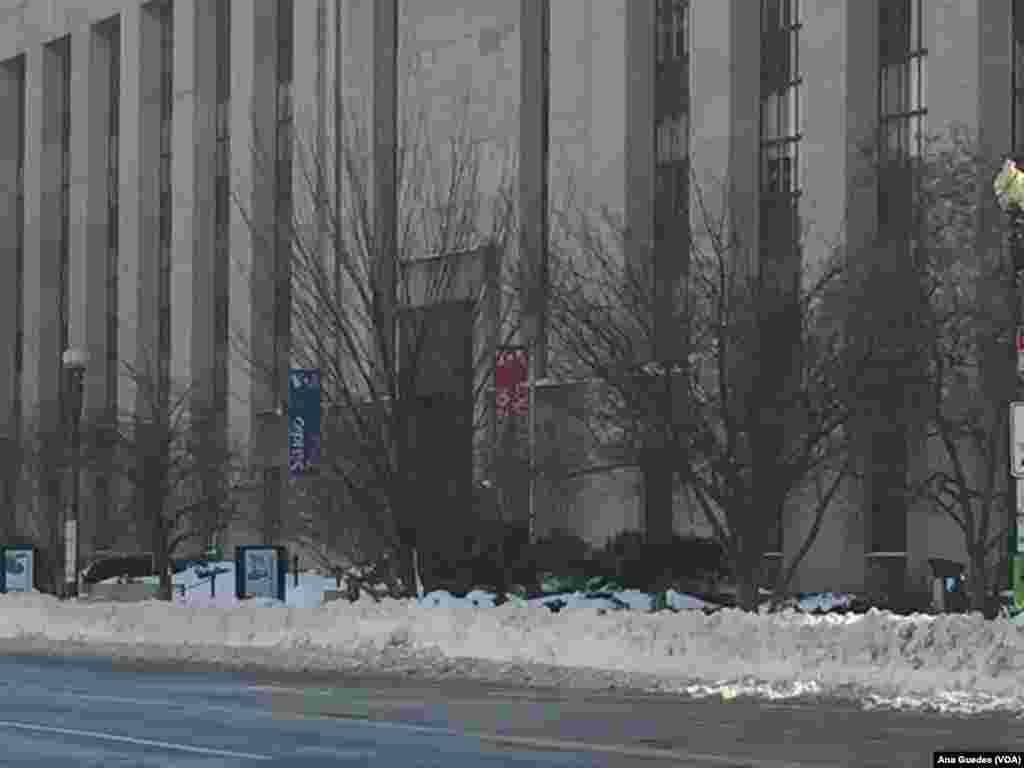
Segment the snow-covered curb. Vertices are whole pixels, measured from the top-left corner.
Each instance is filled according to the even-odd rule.
[[[509,605],[489,609],[424,607],[413,602],[334,602],[320,608],[272,608],[244,605],[230,609],[161,603],[91,604],[59,601],[46,595],[25,594],[0,596],[0,639],[44,638],[51,641],[187,647],[267,649],[282,652],[314,649],[340,655],[369,655],[400,652],[452,659],[466,657],[506,663],[534,663],[655,675],[683,686],[699,683],[718,687],[731,681],[754,680],[773,686],[824,692],[849,688],[868,689],[887,699],[899,696],[937,700],[957,693],[994,698],[1024,710],[1024,629],[1005,620],[987,621],[979,616],[901,617],[875,612],[857,616],[811,616],[794,613],[754,615],[728,609],[708,616],[699,611],[650,614],[622,611],[605,613],[584,609],[551,613],[547,608]]]

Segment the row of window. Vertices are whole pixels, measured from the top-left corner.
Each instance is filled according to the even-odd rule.
[[[171,346],[171,292],[173,200],[172,195],[172,139],[174,88],[173,72],[174,32],[172,0],[165,0],[153,7],[160,28],[160,128],[159,159],[157,176],[159,233],[158,238],[158,282],[157,303],[159,308],[157,335],[157,358],[161,383],[169,381]]]

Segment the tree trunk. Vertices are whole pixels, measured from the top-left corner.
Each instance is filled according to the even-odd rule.
[[[673,473],[663,450],[652,450],[646,454],[646,460],[642,469],[643,474],[645,539],[650,544],[665,544],[671,541],[674,533],[673,504]]]
[[[743,542],[740,542],[740,550],[734,560],[735,564],[737,595],[737,607],[746,611],[756,611],[759,603],[759,561],[747,552]]]
[[[399,534],[398,569],[398,576],[401,581],[401,588],[402,596],[408,596],[414,594],[416,581],[415,565],[413,551],[416,546],[416,538],[415,533],[407,529],[403,529]]]
[[[740,570],[737,575],[737,607],[745,611],[756,611],[759,603],[759,585],[756,576],[756,570],[748,566]]]
[[[969,610],[981,612],[985,611],[987,587],[986,556],[983,545],[974,548],[970,555],[970,571],[968,575],[968,602]]]
[[[154,561],[154,567],[159,577],[159,587],[156,599],[167,601],[172,600],[172,582],[169,570],[170,557],[167,551],[168,537],[162,515],[158,514],[153,524],[152,539],[152,549]]]

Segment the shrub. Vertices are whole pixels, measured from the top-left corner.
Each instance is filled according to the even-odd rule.
[[[651,591],[663,589],[673,584],[695,587],[704,582],[724,578],[729,574],[724,550],[716,540],[697,537],[674,535],[670,540],[659,542],[646,542],[643,532],[627,529],[608,541],[598,558],[611,566],[616,576],[628,587]]]

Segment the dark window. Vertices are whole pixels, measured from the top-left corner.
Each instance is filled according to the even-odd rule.
[[[15,119],[17,120],[17,163],[15,211],[15,264],[17,285],[16,296],[16,319],[14,361],[15,367],[15,400],[20,404],[21,381],[24,353],[23,313],[24,307],[24,172],[25,150],[25,61],[22,55],[8,65],[13,69],[17,84],[17,107]]]
[[[59,168],[57,169],[59,189],[57,201],[59,274],[58,279],[59,354],[63,354],[69,343],[69,300],[70,255],[69,230],[70,196],[70,165],[69,161],[70,143],[70,37],[65,37],[51,44],[50,50],[56,61],[57,82],[55,86],[56,106],[54,118],[57,126]]]
[[[685,239],[689,221],[689,131],[690,127],[689,92],[689,0],[658,0],[655,13],[656,63],[655,106],[655,183],[657,198],[654,219],[656,240],[681,242]]]
[[[879,163],[878,192],[878,217],[880,233],[889,236],[901,234],[909,238],[915,226],[914,206],[917,196],[915,165],[923,151],[923,131],[926,112],[924,101],[924,87],[926,55],[921,28],[922,0],[879,0],[879,7],[878,155]]]
[[[292,229],[293,115],[292,90],[294,45],[293,36],[294,0],[277,0],[277,59],[276,63],[277,111],[275,146],[275,282],[273,314],[275,371],[281,362],[290,327],[291,274],[290,265],[292,242]],[[281,399],[280,382],[275,378],[274,400]]]
[[[278,0],[277,27],[278,54],[277,59],[277,83],[292,82],[293,64],[293,27],[294,5],[293,0]]]
[[[801,107],[800,100],[802,80],[799,65],[799,35],[801,29],[798,0],[761,0],[760,159],[760,262],[764,268],[775,262],[797,270],[796,258],[799,253],[798,218],[800,187],[799,152],[801,140]]]
[[[171,297],[170,292],[173,232],[172,228],[173,214],[172,179],[173,159],[172,155],[174,83],[173,76],[174,32],[173,17],[173,3],[169,0],[164,0],[154,7],[160,29],[160,136],[157,172],[159,236],[158,263],[158,294],[157,358],[162,383],[166,384],[170,364],[171,314]]]
[[[656,62],[661,63],[668,61],[683,59],[688,55],[689,47],[689,0],[656,0]]]
[[[214,364],[212,373],[213,393],[213,406],[216,412],[223,413],[227,407],[227,360],[229,345],[230,290],[229,286],[231,181],[230,143],[231,49],[231,2],[217,2],[215,13],[216,35],[216,109],[215,116],[216,152],[214,174],[214,293]]]
[[[119,325],[118,320],[119,218],[120,55],[120,22],[115,18],[102,26],[102,36],[109,54],[108,91],[108,110],[106,118],[107,140],[106,174],[107,178],[107,233],[106,340],[106,406],[111,413],[116,411],[117,397],[119,349],[118,340]]]

